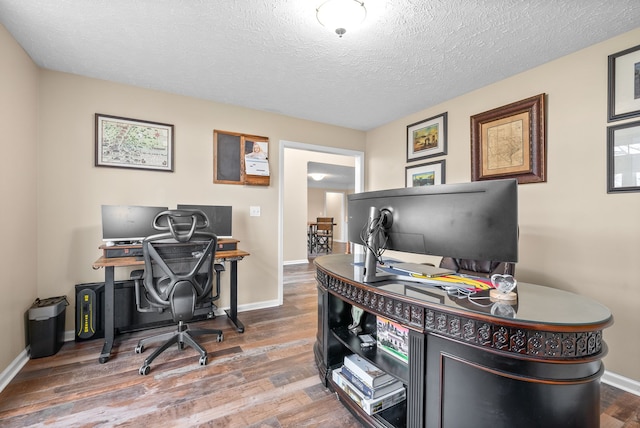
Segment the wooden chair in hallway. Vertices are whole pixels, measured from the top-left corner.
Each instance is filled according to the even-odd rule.
[[[313,243],[314,252],[318,253],[322,251],[329,254],[332,250],[333,244],[333,231],[334,221],[333,217],[317,217],[316,225],[314,230]]]

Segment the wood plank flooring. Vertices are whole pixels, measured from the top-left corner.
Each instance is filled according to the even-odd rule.
[[[315,365],[312,348],[315,340],[317,313],[317,298],[312,263],[285,267],[284,306],[240,313],[240,318],[246,326],[245,334],[238,334],[222,316],[207,322],[211,327],[224,329],[224,341],[217,344],[215,336],[201,336],[200,341],[210,353],[208,366],[199,366],[197,354],[189,348],[182,352],[173,347],[155,361],[148,377],[137,374],[144,356],[133,352],[137,339],[170,328],[119,335],[111,361],[100,365],[97,358],[102,346],[102,340],[77,343],[68,341],[55,356],[30,360],[0,395],[0,427],[7,427],[216,427],[357,427],[361,426],[337,400],[335,395],[321,385]],[[602,428],[640,428],[640,398],[602,384],[601,424]]]

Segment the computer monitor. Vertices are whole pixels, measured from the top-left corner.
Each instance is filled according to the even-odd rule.
[[[184,210],[195,209],[200,210],[204,212],[208,218],[209,222],[209,227],[204,230],[215,234],[220,238],[232,238],[232,207],[230,206],[191,205],[179,204],[176,209],[186,209]]]
[[[395,189],[352,194],[348,196],[348,238],[352,243],[363,244],[360,233],[370,227],[370,217],[372,212],[384,222],[381,235],[376,241],[377,246],[396,251],[466,259],[511,262],[518,262],[518,222],[517,181],[509,179]]]
[[[103,241],[118,243],[130,243],[140,241],[147,237],[161,232],[153,228],[153,220],[157,214],[168,209],[167,207],[142,206],[118,205],[102,205],[102,223]]]

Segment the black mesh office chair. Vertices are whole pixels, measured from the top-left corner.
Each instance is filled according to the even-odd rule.
[[[139,311],[159,311],[169,308],[178,327],[176,331],[141,339],[135,349],[135,353],[143,353],[146,343],[164,341],[162,345],[146,358],[139,370],[140,375],[149,374],[151,361],[175,343],[181,351],[186,344],[195,349],[200,355],[199,364],[207,365],[207,351],[195,341],[193,336],[208,334],[218,334],[218,342],[223,340],[222,330],[208,329],[190,329],[186,323],[193,318],[197,302],[211,297],[214,273],[214,260],[218,237],[214,234],[197,230],[208,227],[208,219],[202,211],[194,210],[170,210],[159,213],[154,220],[154,228],[162,233],[150,236],[143,240],[144,271],[131,272],[135,283],[136,297]],[[144,308],[140,295],[143,291],[150,305]]]
[[[439,267],[443,268],[453,270],[457,273],[490,278],[493,274],[514,275],[515,268],[515,264],[507,262],[486,261],[466,259],[461,259],[446,257],[442,257]]]

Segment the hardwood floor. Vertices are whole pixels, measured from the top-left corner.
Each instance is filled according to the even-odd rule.
[[[209,352],[208,366],[199,366],[197,354],[189,348],[182,352],[172,347],[155,361],[148,377],[137,374],[144,356],[133,352],[137,339],[169,328],[119,335],[112,359],[105,364],[99,364],[97,358],[102,345],[100,340],[79,343],[67,342],[55,356],[30,360],[0,395],[0,427],[137,427],[145,425],[151,427],[357,427],[361,426],[337,400],[335,395],[321,385],[315,365],[312,349],[316,334],[317,304],[313,264],[285,266],[284,306],[241,313],[240,317],[246,327],[245,334],[238,334],[222,316],[208,322],[212,327],[224,329],[224,342],[217,343],[214,336],[199,338]],[[602,384],[601,424],[603,428],[640,427],[640,398]]]

